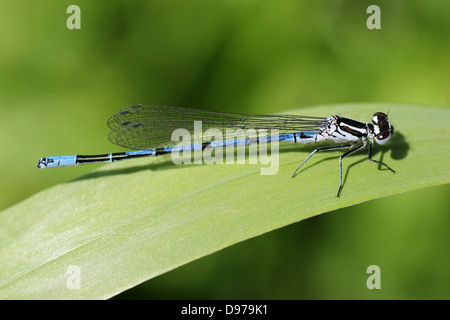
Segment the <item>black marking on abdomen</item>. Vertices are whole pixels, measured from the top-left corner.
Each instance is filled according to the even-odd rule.
[[[314,138],[313,137],[315,136],[313,135],[308,135],[303,132],[300,132],[300,139]]]

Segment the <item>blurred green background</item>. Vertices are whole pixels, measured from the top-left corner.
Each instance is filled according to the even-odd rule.
[[[46,188],[83,175],[99,165],[51,170],[37,170],[36,162],[39,157],[52,155],[110,153],[123,150],[107,141],[106,119],[121,108],[138,103],[181,106],[249,113],[273,113],[312,105],[358,102],[408,103],[449,107],[450,100],[450,2],[446,0],[423,1],[403,0],[380,1],[332,0],[285,1],[251,0],[67,1],[57,0],[35,1],[0,1],[0,122],[0,171],[0,211]],[[445,185],[388,197],[316,217],[238,244],[160,276],[118,296],[118,298],[294,299],[303,298],[450,298],[449,215],[449,186]],[[366,8],[373,3],[381,7],[381,30],[368,30]],[[66,7],[76,3],[81,9],[81,30],[68,30]],[[381,268],[381,290],[368,290],[366,268],[373,263]],[[390,118],[395,126],[395,114]]]

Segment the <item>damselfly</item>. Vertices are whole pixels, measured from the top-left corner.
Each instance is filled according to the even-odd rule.
[[[174,145],[178,142],[171,140],[172,131],[182,128],[192,131],[195,121],[201,121],[203,131],[213,128],[221,130],[230,129],[252,129],[279,130],[278,141],[299,143],[303,144],[328,140],[339,144],[332,146],[326,146],[313,150],[309,155],[294,171],[293,178],[308,159],[317,152],[344,149],[349,149],[339,157],[339,188],[337,194],[338,198],[342,189],[342,159],[368,145],[368,160],[384,166],[395,173],[396,172],[385,163],[372,159],[372,150],[374,141],[381,145],[387,143],[394,134],[394,127],[389,123],[387,115],[381,112],[375,113],[372,118],[372,123],[364,123],[356,120],[335,115],[327,118],[296,115],[252,115],[174,107],[166,107],[143,105],[135,105],[123,109],[111,117],[107,123],[110,129],[109,140],[113,143],[128,148],[138,150],[134,151],[96,155],[82,155],[47,157],[38,159],[37,168],[49,168],[75,165],[98,162],[110,162],[133,158],[148,156],[156,156],[188,149],[195,150],[204,149],[213,142],[206,142],[180,147]],[[260,142],[260,137],[255,140],[246,138],[233,141],[214,141],[215,145],[227,146],[246,145]],[[265,141],[271,141],[271,137],[266,137]]]

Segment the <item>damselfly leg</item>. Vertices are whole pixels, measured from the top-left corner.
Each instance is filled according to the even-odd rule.
[[[396,173],[395,170],[394,170],[391,168],[386,164],[382,162],[372,159],[372,145],[374,145],[370,142],[369,141],[368,154],[368,158],[369,160],[378,164],[383,165],[393,172],[394,173]]]
[[[308,160],[312,157],[312,155],[316,153],[317,152],[326,151],[330,151],[340,149],[349,148],[353,145],[342,145],[340,146],[331,146],[318,148],[312,151],[308,157],[296,168],[292,176],[292,178],[294,178],[297,172],[303,165]]]
[[[306,159],[297,167],[292,176],[294,178],[298,170],[302,167],[305,162],[311,158],[314,153],[324,151],[329,151],[353,147],[355,145],[349,144],[350,145],[330,146],[326,147],[318,148],[312,151]],[[339,188],[337,193],[337,197],[339,197],[343,187],[342,178],[342,162],[343,158],[347,157],[347,156],[356,152],[366,145],[363,143],[349,150],[342,154],[339,158],[339,171],[340,181]],[[372,147],[373,143],[369,142],[368,155],[368,159],[371,161],[385,166],[394,173],[396,172],[386,164],[382,162],[372,159]]]
[[[342,189],[342,159],[347,156],[357,151],[363,147],[365,146],[365,144],[361,144],[350,150],[349,150],[343,154],[339,157],[339,169],[340,179],[340,183],[337,195],[338,198]]]
[[[325,151],[329,151],[347,148],[351,148],[354,144],[350,144],[348,145],[330,146],[326,147],[318,148],[312,151],[310,155],[297,167],[292,176],[292,178],[294,178],[297,172],[303,164],[317,152]],[[348,155],[353,153],[357,151],[365,145],[361,144],[354,148],[345,152],[345,153],[340,156],[339,161],[340,186],[338,190],[337,197],[339,197],[342,187],[342,159]]]

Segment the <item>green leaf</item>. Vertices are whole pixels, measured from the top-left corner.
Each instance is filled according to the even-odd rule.
[[[315,215],[401,192],[449,182],[450,128],[447,123],[450,113],[448,109],[419,106],[374,104],[324,106],[298,110],[292,113],[322,116],[338,114],[369,122],[373,113],[379,111],[388,112],[397,133],[388,145],[375,147],[374,159],[383,161],[396,170],[396,174],[367,160],[366,151],[343,159],[344,187],[340,198],[335,197],[339,184],[338,157],[341,152],[318,153],[308,161],[294,180],[291,175],[300,162],[314,149],[314,145],[288,144],[284,147],[280,145],[279,169],[276,175],[260,175],[261,164],[207,165],[173,165],[170,155],[153,158],[144,158],[106,165],[81,178],[47,189],[0,213],[0,299],[42,299],[65,298],[93,299],[108,298],[151,278],[233,244]],[[75,280],[78,272],[80,281],[78,290]]]

